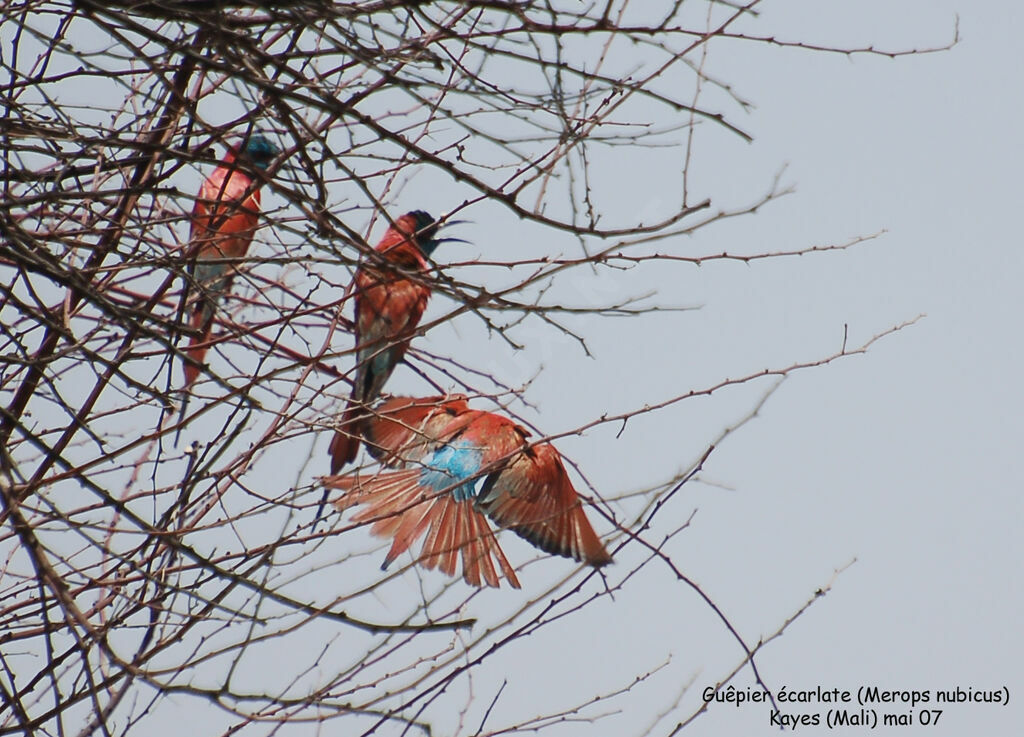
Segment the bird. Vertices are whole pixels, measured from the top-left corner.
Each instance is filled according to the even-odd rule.
[[[558,451],[549,443],[528,443],[529,431],[503,415],[470,408],[466,396],[392,397],[377,405],[362,423],[363,438],[369,453],[387,469],[369,477],[355,473],[322,477],[324,487],[345,492],[333,505],[340,511],[361,505],[351,521],[372,524],[371,533],[393,540],[382,567],[386,568],[425,534],[416,562],[454,577],[461,554],[463,579],[472,586],[500,587],[499,571],[513,588],[522,588],[515,571],[501,550],[487,517],[502,529],[509,529],[543,551],[601,568],[613,560],[591,525]]]
[[[189,343],[184,349],[184,389],[188,388],[198,378],[211,337],[213,317],[218,299],[228,294],[237,271],[237,261],[246,255],[257,227],[260,209],[260,187],[262,179],[257,172],[265,171],[273,159],[280,154],[279,148],[263,134],[256,133],[231,141],[221,162],[202,184],[191,213],[189,243],[185,251],[192,284],[198,288],[192,298],[190,324],[192,331]]]
[[[439,223],[425,211],[415,210],[398,217],[387,230],[372,254],[357,270],[349,290],[354,296],[355,312],[356,368],[352,390],[329,447],[331,473],[336,474],[356,457],[360,443],[359,425],[366,405],[379,397],[385,384],[405,354],[429,300],[431,288],[424,277],[429,267],[427,259],[441,242],[459,239],[437,237]]]

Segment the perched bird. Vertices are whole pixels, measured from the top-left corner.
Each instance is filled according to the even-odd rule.
[[[254,170],[264,170],[280,151],[266,136],[255,134],[231,143],[222,161],[202,184],[192,212],[189,244],[186,252],[192,279],[199,288],[191,306],[190,325],[194,332],[184,352],[184,388],[189,387],[198,377],[208,347],[217,299],[228,294],[237,271],[237,260],[245,256],[257,227],[260,209],[260,178]]]
[[[359,424],[365,413],[365,405],[379,397],[385,383],[405,354],[430,297],[431,289],[424,276],[428,268],[427,259],[442,240],[436,237],[439,225],[430,214],[419,210],[402,215],[388,229],[375,249],[375,254],[357,270],[351,288],[355,305],[356,371],[353,387],[346,407],[329,447],[332,474],[336,474],[346,464],[355,459],[359,446]]]
[[[475,586],[499,586],[498,568],[514,589],[521,586],[484,515],[502,528],[508,528],[541,550],[599,567],[611,563],[611,558],[589,522],[557,450],[550,443],[528,444],[529,431],[503,416],[470,408],[462,395],[421,398],[395,397],[383,402],[361,423],[367,450],[384,465],[398,469],[367,477],[356,474],[323,477],[323,485],[346,492],[335,504],[340,511],[354,505],[364,505],[351,519],[372,524],[371,533],[394,539],[382,567],[386,567],[425,534],[418,561],[423,567],[454,575],[460,554],[464,581]]]

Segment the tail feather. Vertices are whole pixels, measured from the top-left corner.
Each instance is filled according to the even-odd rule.
[[[183,349],[184,357],[183,369],[184,373],[184,383],[183,388],[188,388],[195,382],[201,371],[212,332],[210,322],[207,318],[206,312],[212,312],[203,305],[197,305],[190,320],[190,327],[195,331],[201,331],[201,335],[194,335],[190,337],[188,345]]]
[[[350,400],[344,412],[341,420],[328,448],[331,459],[331,473],[336,474],[347,464],[354,460],[358,452],[360,441],[356,427],[359,418]],[[322,516],[328,497],[327,488],[324,493],[318,505],[311,532],[315,532],[318,523]],[[329,484],[324,483],[326,487],[331,488]],[[348,428],[347,432],[344,428]]]
[[[487,523],[485,519],[481,519],[481,523],[489,540],[488,544],[489,548],[493,553],[499,564],[505,577],[513,588],[520,589],[521,585],[517,577],[513,567],[504,554],[496,539],[494,532]]]
[[[439,497],[442,501],[437,512],[432,518],[431,524],[422,548],[421,562],[424,567],[428,569],[438,568],[449,576],[454,576],[456,570],[458,551],[455,545],[457,534],[456,526],[463,521],[455,513],[455,502],[450,496]]]
[[[196,263],[193,276],[199,287],[199,291],[192,297],[190,325],[193,334],[184,352],[186,359],[184,363],[185,389],[199,377],[212,334],[212,327],[217,301],[230,292],[234,274],[232,270],[223,263],[211,263],[200,260]]]
[[[424,491],[418,486],[419,473],[416,469],[376,476],[363,489],[364,499],[356,499],[351,503],[365,503],[366,507],[352,516],[353,521],[359,523],[372,523],[371,533],[380,537],[393,538],[393,543],[382,566],[385,570],[397,557],[410,548],[415,541],[423,534],[430,522],[432,512],[437,500],[424,497]]]
[[[429,569],[437,568],[449,575],[454,575],[460,553],[463,564],[463,578],[473,586],[487,585],[496,588],[500,586],[500,578],[492,560],[492,555],[497,561],[502,573],[512,587],[519,589],[521,585],[511,565],[504,554],[485,518],[468,502],[458,502],[452,496],[438,497],[438,506],[443,507],[434,512],[431,527],[423,546],[420,564]]]
[[[398,522],[392,526],[394,531],[386,531],[379,523],[375,525],[372,531],[376,534],[383,536],[389,534],[395,539],[385,559],[383,567],[387,568],[396,558],[410,548],[415,541],[425,533],[431,521],[433,510],[437,503],[436,499],[430,499],[417,504],[404,515],[389,518]]]
[[[174,439],[174,445],[177,446],[187,411],[189,394],[187,390],[197,380],[202,369],[212,331],[206,319],[207,312],[212,316],[212,311],[201,304],[197,304],[189,323],[193,331],[202,331],[201,335],[190,335],[188,345],[183,348],[183,366],[184,382],[182,388],[182,397]]]
[[[346,465],[355,460],[360,444],[361,431],[359,425],[362,418],[362,414],[350,399],[335,432],[329,447],[329,453],[331,457],[331,473],[336,474]]]
[[[325,487],[339,489],[345,493],[332,504],[341,512],[355,505],[364,504],[369,505],[354,515],[353,521],[361,523],[382,520],[404,510],[401,501],[414,499],[418,486],[419,471],[414,469],[385,473],[368,478],[352,475],[322,477],[321,481]]]
[[[438,569],[447,575],[455,576],[461,555],[464,579],[472,585],[499,587],[502,574],[513,588],[521,588],[515,572],[500,547],[486,519],[469,501],[458,502],[449,494],[435,495],[432,489],[420,486],[421,472],[418,468],[384,473],[365,479],[353,475],[324,477],[324,487],[340,489],[345,492],[333,505],[341,511],[356,504],[363,507],[351,517],[353,522],[371,524],[371,533],[377,536],[394,539],[382,566],[386,567],[425,535],[417,562],[427,569]]]
[[[479,526],[478,514],[465,515],[468,521],[468,530],[470,542],[462,546],[463,571],[467,581],[476,586],[482,586],[481,576],[488,586],[498,587],[498,576],[490,557],[485,537],[485,532]]]

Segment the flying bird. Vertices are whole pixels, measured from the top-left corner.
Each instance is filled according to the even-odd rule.
[[[363,506],[351,519],[358,523],[372,523],[371,533],[394,539],[383,563],[384,569],[425,534],[417,561],[423,567],[454,575],[461,555],[463,580],[475,586],[499,587],[499,570],[512,587],[520,588],[519,580],[500,547],[485,515],[500,528],[509,529],[541,550],[598,567],[608,564],[612,559],[589,522],[559,454],[550,443],[529,444],[529,431],[502,415],[470,408],[462,395],[420,398],[396,397],[382,402],[362,422],[363,437],[369,453],[389,469],[370,477],[356,474],[323,477],[323,486],[345,491],[334,505],[341,511],[355,505]]]
[[[229,293],[237,270],[237,261],[246,255],[257,227],[260,209],[260,186],[263,180],[256,171],[265,171],[270,163],[281,151],[264,135],[254,134],[231,143],[222,161],[202,184],[192,212],[189,244],[186,251],[192,282],[199,287],[192,300],[190,323],[193,332],[188,346],[184,348],[184,388],[188,387],[198,378],[209,344],[217,300]]]
[[[431,288],[424,277],[429,267],[427,259],[441,242],[454,240],[436,238],[439,225],[427,212],[417,210],[402,215],[389,227],[370,258],[360,266],[349,289],[354,294],[355,310],[356,372],[352,390],[345,409],[329,447],[332,474],[337,474],[343,466],[355,459],[360,443],[359,425],[365,414],[366,405],[379,397],[384,385],[405,354],[429,300]]]

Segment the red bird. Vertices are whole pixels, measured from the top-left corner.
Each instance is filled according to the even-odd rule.
[[[194,299],[190,324],[194,332],[184,352],[184,388],[189,387],[199,375],[212,333],[212,323],[217,300],[228,294],[237,271],[237,260],[245,257],[257,227],[260,209],[260,179],[252,169],[265,170],[274,157],[280,153],[279,149],[263,135],[255,134],[230,146],[222,162],[204,181],[193,208],[189,244],[187,252],[190,263],[194,259],[192,277],[201,290]]]
[[[402,360],[429,300],[431,289],[424,277],[429,267],[426,259],[444,239],[436,239],[438,225],[431,215],[422,211],[413,211],[398,218],[375,248],[376,253],[356,271],[352,287],[355,303],[356,375],[347,406],[329,447],[332,474],[336,474],[346,464],[355,459],[359,446],[359,424],[365,413],[365,405],[378,397],[397,364]]]
[[[499,587],[499,576],[494,561],[512,587],[521,588],[514,571],[500,547],[484,514],[500,527],[510,529],[541,550],[599,567],[612,560],[589,522],[556,448],[547,443],[528,445],[528,430],[497,414],[469,408],[463,396],[419,398],[397,397],[383,402],[361,423],[368,451],[385,466],[402,468],[367,478],[355,474],[322,478],[325,487],[343,489],[346,493],[334,504],[340,511],[357,504],[365,507],[353,516],[353,522],[372,522],[372,534],[394,539],[383,564],[385,568],[425,534],[417,562],[429,569],[437,568],[453,576],[461,554],[463,577],[470,585]]]

